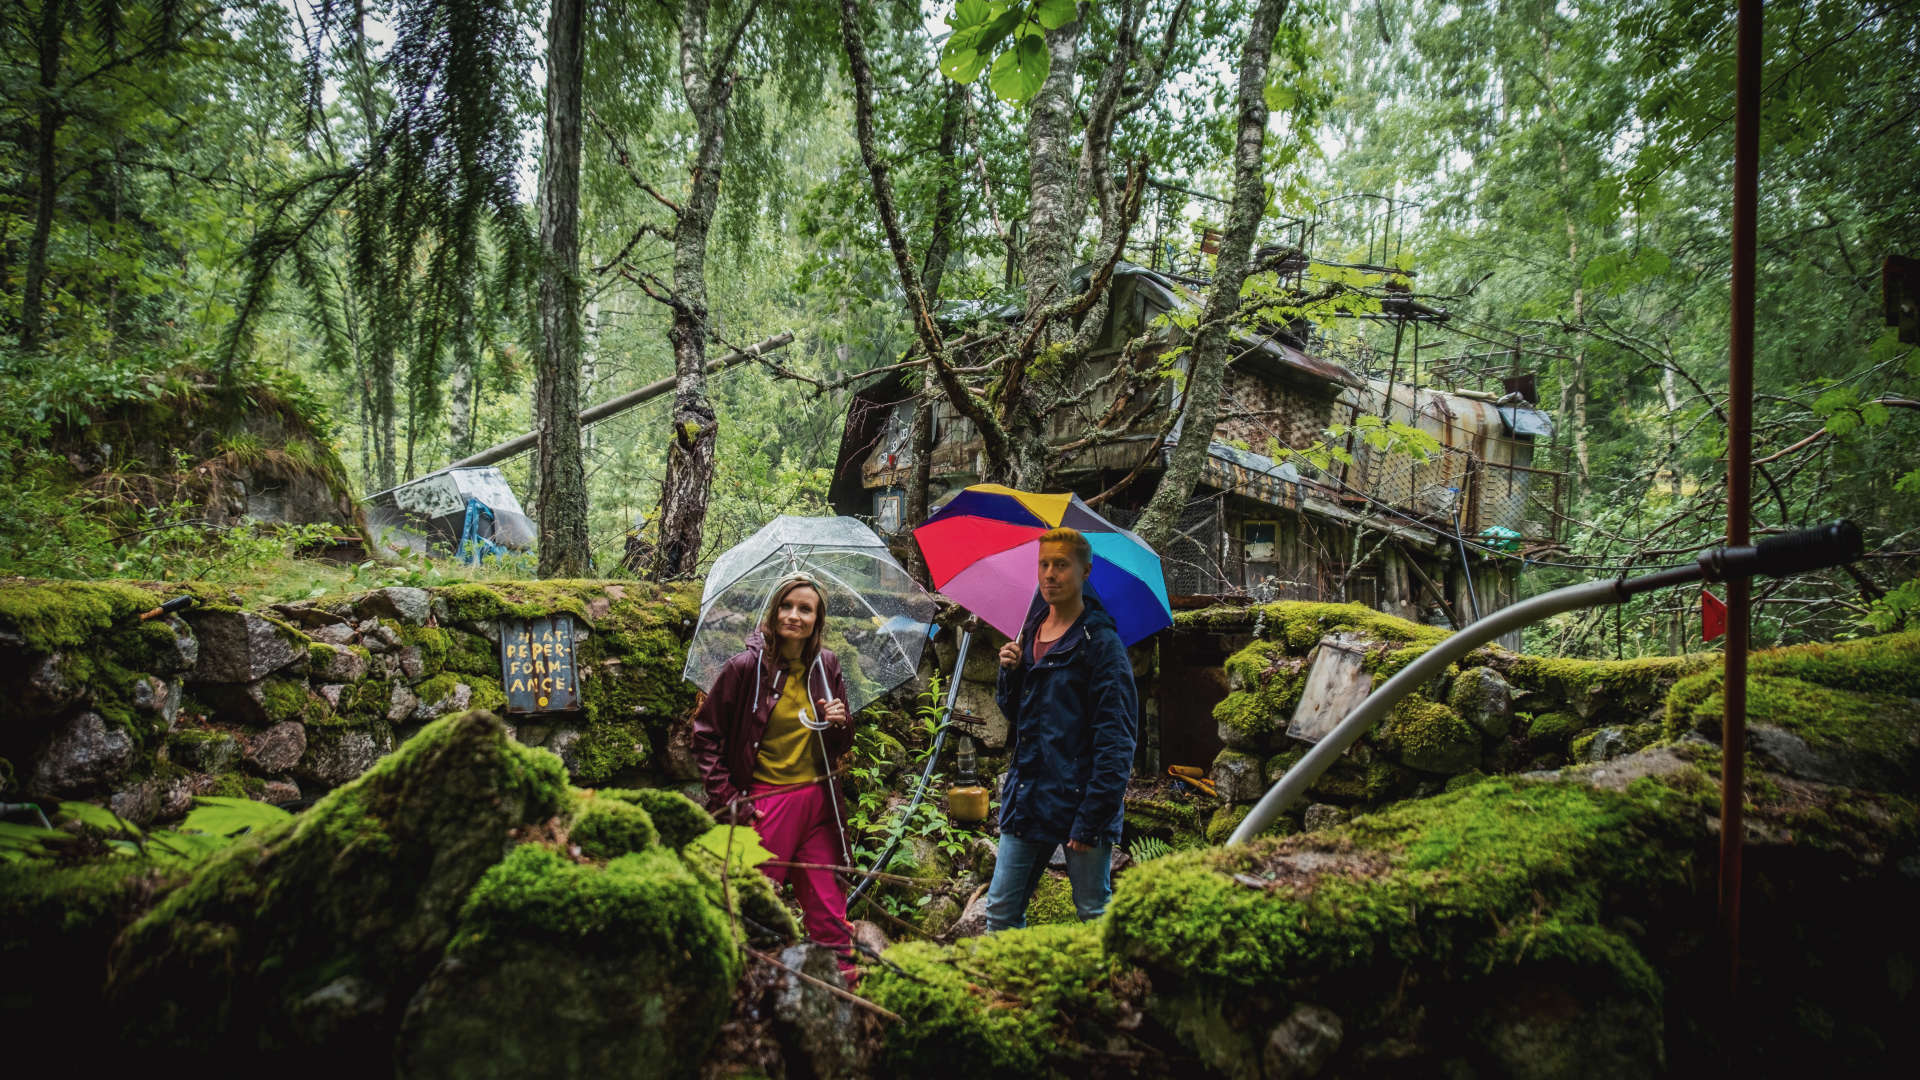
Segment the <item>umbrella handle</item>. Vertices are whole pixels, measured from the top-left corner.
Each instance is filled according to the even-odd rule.
[[[810,685],[806,689],[806,701],[801,716],[802,725],[816,732],[824,731],[830,726],[829,722],[820,718],[814,708]],[[825,698],[830,702],[836,701],[830,682],[826,677],[823,663],[817,654],[808,674],[809,684],[814,668],[820,671]]]

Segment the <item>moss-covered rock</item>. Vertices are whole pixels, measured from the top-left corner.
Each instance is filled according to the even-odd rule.
[[[1552,698],[1585,723],[1616,719],[1640,720],[1656,705],[1678,678],[1711,662],[1703,655],[1679,657],[1652,657],[1615,661],[1513,656],[1506,672],[1511,682]]]
[[[17,1041],[65,1028],[75,1014],[101,1016],[101,978],[112,942],[139,913],[180,879],[181,871],[163,869],[146,860],[120,859],[71,867],[0,862],[0,965],[8,973],[0,988],[0,1032]],[[68,1052],[84,1063],[100,1050],[97,1042],[83,1041]]]
[[[1250,807],[1243,805],[1220,807],[1209,819],[1204,835],[1207,843],[1214,845],[1222,844],[1231,837],[1232,833],[1249,814]]]
[[[1232,748],[1255,749],[1267,746],[1272,737],[1283,731],[1300,699],[1306,679],[1306,659],[1288,655],[1284,641],[1257,640],[1226,659],[1229,695],[1214,707],[1214,716],[1221,740]]]
[[[547,821],[570,804],[564,773],[553,756],[512,744],[496,717],[471,712],[430,725],[398,752],[295,819],[239,841],[215,857],[126,932],[113,953],[109,987],[112,1016],[127,1022],[134,1043],[186,1049],[234,1036],[268,1054],[296,1055],[303,1064],[384,1060],[390,1053],[405,1003],[438,959],[468,892],[510,846],[509,830]]]
[[[1920,631],[1831,645],[1799,646],[1756,653],[1749,659],[1748,714],[1751,723],[1775,726],[1803,738],[1817,750],[1852,748],[1897,762],[1912,753],[1916,719],[1920,721],[1920,674]],[[1690,730],[1717,738],[1724,706],[1721,671],[1711,670],[1679,680],[1667,696],[1666,735],[1676,738]]]
[[[1479,730],[1464,721],[1448,706],[1413,693],[1397,704],[1372,738],[1384,752],[1407,767],[1429,773],[1454,774],[1476,767],[1481,761],[1481,739]]]
[[[711,830],[716,822],[703,808],[679,792],[653,788],[602,789],[597,793],[601,798],[625,801],[646,811],[659,836],[660,842],[667,847],[679,849]]]
[[[569,835],[585,856],[603,861],[656,846],[659,838],[650,816],[640,807],[618,799],[589,796],[582,799],[569,828]]]
[[[1049,872],[1043,876],[1030,899],[1026,913],[1027,926],[1047,926],[1079,922],[1071,891],[1071,885],[1066,875]]]
[[[1474,978],[1506,964],[1555,958],[1597,969],[1611,981],[1649,995],[1661,990],[1648,965],[1631,949],[1577,949],[1602,931],[1608,889],[1630,881],[1641,890],[1684,883],[1684,868],[1663,854],[1690,842],[1692,799],[1661,786],[1624,793],[1597,791],[1576,785],[1490,780],[1463,790],[1362,818],[1337,831],[1155,860],[1122,878],[1109,911],[1106,941],[1111,955],[1183,982],[1191,980],[1214,986],[1284,986],[1374,963],[1438,965],[1454,978]]]
[[[0,644],[11,638],[16,646],[42,655],[67,647],[90,645],[100,636],[123,627],[132,629],[132,617],[161,603],[167,596],[132,583],[106,582],[45,583],[9,585],[0,589]]]
[[[1114,966],[1102,953],[1098,922],[1043,926],[967,939],[945,948],[919,943],[897,945],[885,957],[902,971],[874,967],[862,982],[862,993],[901,1016],[904,1022],[884,1028],[881,1065],[889,1075],[992,1077],[1084,1073],[1101,1049],[1082,1042],[1084,1030],[1119,1020],[1128,1002]]]
[[[515,849],[479,881],[461,910],[459,930],[447,948],[447,960],[432,973],[408,1009],[398,1057],[404,1074],[417,1077],[521,1077],[531,1075],[609,1075],[692,1076],[728,1011],[741,962],[723,912],[710,904],[703,883],[672,853],[658,847],[619,856],[603,866],[577,864],[550,848],[529,844]],[[565,1017],[566,1023],[530,1022],[532,1017]]]

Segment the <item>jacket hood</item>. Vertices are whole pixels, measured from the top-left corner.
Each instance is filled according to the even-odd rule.
[[[1083,590],[1083,601],[1085,608],[1082,618],[1088,632],[1101,627],[1117,630],[1117,623],[1107,611],[1090,581]],[[1026,618],[1023,623],[1023,632],[1029,638],[1048,612],[1049,606],[1036,587]]]

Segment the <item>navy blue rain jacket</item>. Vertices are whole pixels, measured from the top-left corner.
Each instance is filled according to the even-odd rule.
[[[1118,842],[1122,828],[1125,790],[1133,762],[1138,726],[1137,696],[1131,664],[1111,617],[1090,588],[1084,593],[1085,611],[1036,665],[1031,660],[1031,645],[1049,609],[1037,592],[1024,625],[1022,663],[1014,668],[1000,667],[996,700],[1010,724],[1010,769],[1003,788],[1000,830],[1037,843]]]

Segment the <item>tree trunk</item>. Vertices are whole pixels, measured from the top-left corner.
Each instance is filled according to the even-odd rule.
[[[538,318],[543,354],[537,369],[535,410],[538,436],[539,570],[540,577],[581,577],[590,571],[590,554],[587,529],[587,496],[578,417],[581,349],[578,219],[581,139],[584,10],[582,0],[553,0],[548,25],[545,160],[538,200],[540,269]]]
[[[28,247],[23,288],[20,341],[23,351],[38,348],[44,334],[44,292],[58,184],[55,150],[58,132],[66,117],[58,102],[57,85],[62,37],[61,13],[66,6],[53,0],[42,0],[41,21],[38,44],[40,81],[40,100],[37,106],[38,118],[32,129],[34,134],[35,216]]]
[[[721,180],[726,112],[732,86],[726,66],[753,13],[752,6],[711,65],[706,54],[709,9],[705,0],[687,0],[680,27],[680,72],[686,103],[696,125],[696,153],[688,196],[676,222],[673,270],[673,317],[668,336],[674,352],[677,381],[666,471],[657,518],[659,536],[651,553],[629,546],[629,560],[646,555],[645,574],[657,581],[693,575],[701,553],[715,462],[718,422],[706,392],[705,345],[709,316],[704,272],[709,234]]]
[[[1234,156],[1234,189],[1213,278],[1192,347],[1183,403],[1183,426],[1169,466],[1136,529],[1143,538],[1158,548],[1171,535],[1201,473],[1219,417],[1229,343],[1254,240],[1266,204],[1263,151],[1269,113],[1264,94],[1272,43],[1288,0],[1262,0],[1253,15],[1242,54],[1236,100],[1238,122]]]

